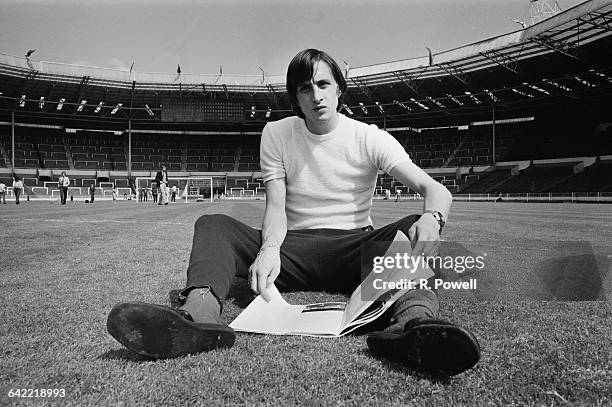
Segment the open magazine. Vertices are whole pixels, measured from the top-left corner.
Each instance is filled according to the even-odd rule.
[[[332,302],[303,305],[292,305],[285,301],[274,285],[268,288],[271,298],[270,302],[266,302],[261,296],[257,296],[229,326],[237,331],[256,333],[282,335],[298,335],[328,337],[337,337],[345,335],[381,316],[395,301],[412,288],[410,282],[415,282],[418,288],[418,282],[426,280],[435,274],[424,262],[417,261],[410,269],[396,266],[370,273],[354,291],[347,302]],[[410,243],[408,238],[399,230],[383,257],[387,258],[396,258],[398,254],[411,256]]]

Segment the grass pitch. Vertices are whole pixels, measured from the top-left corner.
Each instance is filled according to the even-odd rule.
[[[580,204],[456,203],[443,237],[452,247],[487,256],[484,271],[446,276],[453,279],[477,278],[479,289],[468,291],[441,290],[442,317],[459,322],[475,333],[482,347],[482,361],[472,370],[446,381],[424,376],[402,366],[374,358],[367,349],[364,335],[329,339],[238,334],[234,348],[161,361],[149,361],[127,351],[106,332],[106,317],[113,304],[122,301],[141,301],[168,304],[168,290],[183,287],[195,219],[203,214],[225,213],[259,228],[265,203],[230,201],[215,203],[178,203],[164,207],[133,202],[58,205],[40,202],[0,205],[1,270],[0,345],[0,405],[315,405],[611,405],[612,276],[610,256],[612,205]],[[373,216],[377,226],[420,211],[422,203],[410,201],[399,203],[385,201],[374,204]],[[239,280],[225,306],[223,317],[229,323],[252,298],[246,285]],[[64,398],[8,398],[10,389],[66,389]],[[300,292],[284,294],[290,304],[345,299],[335,294]]]

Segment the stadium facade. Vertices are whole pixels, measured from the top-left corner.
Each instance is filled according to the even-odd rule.
[[[508,193],[533,199],[557,197],[607,200],[612,189],[612,66],[612,1],[591,0],[517,31],[428,56],[346,69],[348,87],[341,113],[386,129],[402,143],[415,162],[456,194],[492,199]],[[282,76],[251,76],[145,73],[54,63],[0,54],[0,178],[8,179],[13,172],[25,179],[30,197],[54,197],[55,182],[63,170],[75,180],[72,192],[79,197],[88,195],[84,189],[94,182],[103,196],[109,195],[112,183],[131,193],[139,189],[134,179],[150,180],[161,163],[167,164],[173,178],[208,177],[229,197],[263,197],[266,191],[259,179],[259,137],[266,122],[293,115]],[[387,175],[380,173],[377,194],[403,186]]]

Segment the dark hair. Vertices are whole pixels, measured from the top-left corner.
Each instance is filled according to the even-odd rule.
[[[298,85],[310,80],[313,77],[315,65],[321,61],[326,63],[329,67],[335,80],[338,85],[340,92],[337,110],[339,111],[342,106],[342,100],[347,89],[347,85],[341,69],[331,56],[323,51],[312,49],[307,49],[298,53],[291,61],[288,68],[286,80],[286,88],[292,107],[299,117],[303,119],[304,115],[299,106],[297,99],[297,89]]]

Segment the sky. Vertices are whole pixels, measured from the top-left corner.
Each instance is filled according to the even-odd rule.
[[[22,56],[30,49],[37,49],[31,59],[128,70],[134,61],[134,71],[175,73],[179,63],[183,73],[219,74],[248,75],[267,75],[285,75],[287,65],[295,54],[304,48],[318,48],[326,51],[342,65],[345,60],[351,68],[428,55],[425,46],[438,53],[522,28],[513,19],[525,21],[529,19],[529,0],[219,0],[215,1],[159,0],[0,0],[0,53]],[[584,0],[556,0],[563,11],[579,4]]]

